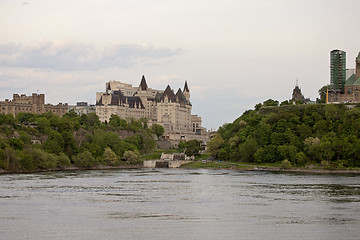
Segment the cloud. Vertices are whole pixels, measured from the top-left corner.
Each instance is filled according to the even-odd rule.
[[[50,41],[40,40],[27,45],[11,43],[4,44],[0,44],[0,67],[34,68],[47,69],[62,71],[95,70],[114,67],[121,68],[129,68],[138,63],[148,62],[159,59],[172,57],[181,53],[182,49],[156,48],[150,45],[126,44],[115,44],[101,48],[93,45],[72,41]]]

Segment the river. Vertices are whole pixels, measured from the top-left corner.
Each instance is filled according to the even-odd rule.
[[[111,239],[138,240],[147,239],[166,240],[253,239],[317,239],[360,239],[360,175],[341,175],[278,173],[257,171],[164,169],[136,169],[134,170],[103,170],[0,175],[0,239],[67,239]]]

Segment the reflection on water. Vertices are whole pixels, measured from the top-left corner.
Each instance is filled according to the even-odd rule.
[[[140,169],[138,170],[119,170],[87,171],[0,175],[0,239],[230,239],[359,239],[360,213],[360,175],[320,175],[221,170]]]

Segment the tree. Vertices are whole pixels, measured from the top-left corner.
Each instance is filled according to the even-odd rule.
[[[98,163],[96,160],[89,151],[84,151],[84,152],[77,154],[79,155],[73,156],[73,161],[76,166],[81,167],[93,167],[97,165]]]
[[[37,129],[38,129],[40,133],[46,133],[50,131],[50,122],[47,118],[43,117],[40,117],[36,119],[37,125]]]
[[[179,152],[183,152],[186,146],[184,141],[180,141],[180,143],[178,145],[178,150]]]
[[[326,99],[328,87],[326,84],[325,86],[324,86],[318,90],[318,92],[320,97],[317,102],[320,103],[326,103]]]
[[[263,106],[261,105],[263,104],[259,103],[257,104],[256,104],[254,108],[255,108],[256,112],[257,111]]]
[[[56,161],[56,166],[59,167],[63,168],[64,167],[69,167],[71,164],[70,160],[64,153],[60,153],[59,157],[58,155]]]
[[[201,145],[200,147],[200,142],[198,140],[194,139],[194,140],[187,141],[185,145],[186,146],[185,153],[188,156],[198,156],[200,155]]]
[[[258,148],[258,145],[256,141],[253,137],[249,136],[244,143],[239,146],[239,150],[242,161],[249,162],[253,162],[254,160],[254,155]]]
[[[109,121],[109,125],[113,127],[118,127],[120,126],[120,122],[121,118],[117,115],[115,114],[111,114],[110,120]]]
[[[89,113],[87,116],[86,121],[86,125],[91,127],[100,126],[101,123],[98,116],[94,113]]]
[[[208,151],[211,155],[217,158],[218,156],[219,151],[221,147],[224,142],[224,141],[220,134],[218,132],[208,143],[207,145]]]
[[[282,106],[291,105],[292,103],[287,100],[286,100],[282,102],[281,101],[280,106]]]
[[[62,153],[64,149],[64,141],[62,136],[59,132],[55,131],[51,131],[48,138],[44,144],[43,145],[44,148],[47,152],[57,154],[55,155],[59,155],[61,151]]]
[[[105,164],[110,165],[115,165],[117,163],[118,159],[117,155],[110,149],[112,148],[107,147],[107,149],[106,147],[102,156],[102,160]]]
[[[276,100],[269,99],[263,102],[263,106],[278,106],[279,104],[280,103]]]
[[[3,155],[4,165],[6,170],[12,171],[16,171],[19,167],[19,162],[20,160],[16,152],[13,148],[9,147],[8,147],[4,149]]]
[[[223,148],[222,147],[219,151],[218,155],[218,159],[221,160],[228,160],[229,158],[229,156],[228,151],[227,151]]]
[[[139,158],[139,156],[136,152],[129,150],[127,151],[125,151],[123,155],[123,158],[128,162],[131,164],[132,164],[136,163]]]
[[[154,135],[155,134],[157,137],[159,141],[160,137],[164,134],[164,127],[158,124],[152,124],[151,129]]]

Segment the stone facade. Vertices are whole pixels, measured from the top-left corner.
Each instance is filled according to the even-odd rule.
[[[5,101],[0,101],[0,113],[7,114],[12,114],[15,116],[21,112],[38,114],[42,114],[50,111],[59,116],[62,116],[68,112],[68,104],[66,103],[64,104],[60,103],[57,105],[45,104],[45,94],[38,94],[34,93],[30,96],[13,94],[13,100],[5,99]]]
[[[109,121],[113,113],[124,119],[134,118],[135,119],[146,118],[150,126],[155,123],[163,126],[165,131],[164,136],[164,140],[175,141],[174,145],[183,140],[187,140],[196,139],[207,142],[208,136],[206,129],[201,127],[201,118],[197,116],[192,117],[191,113],[192,107],[190,100],[190,92],[186,81],[183,90],[179,89],[175,94],[168,84],[165,90],[156,90],[148,87],[145,77],[143,76],[139,85],[133,95],[129,96],[130,90],[135,88],[128,84],[113,81],[106,83],[106,92],[100,92],[96,93],[96,113],[102,122]]]
[[[343,91],[337,90],[336,86],[334,86],[331,84],[329,85],[327,95],[327,103],[359,103],[360,101],[360,52],[356,58],[355,65],[356,66],[355,73],[346,79],[346,81],[344,85],[344,89]]]
[[[300,101],[304,103],[306,103],[310,102],[310,99],[309,98],[305,98],[301,91],[301,90],[297,83],[294,89],[293,88],[292,99],[291,97],[290,102],[294,103],[294,104],[298,101]]]

